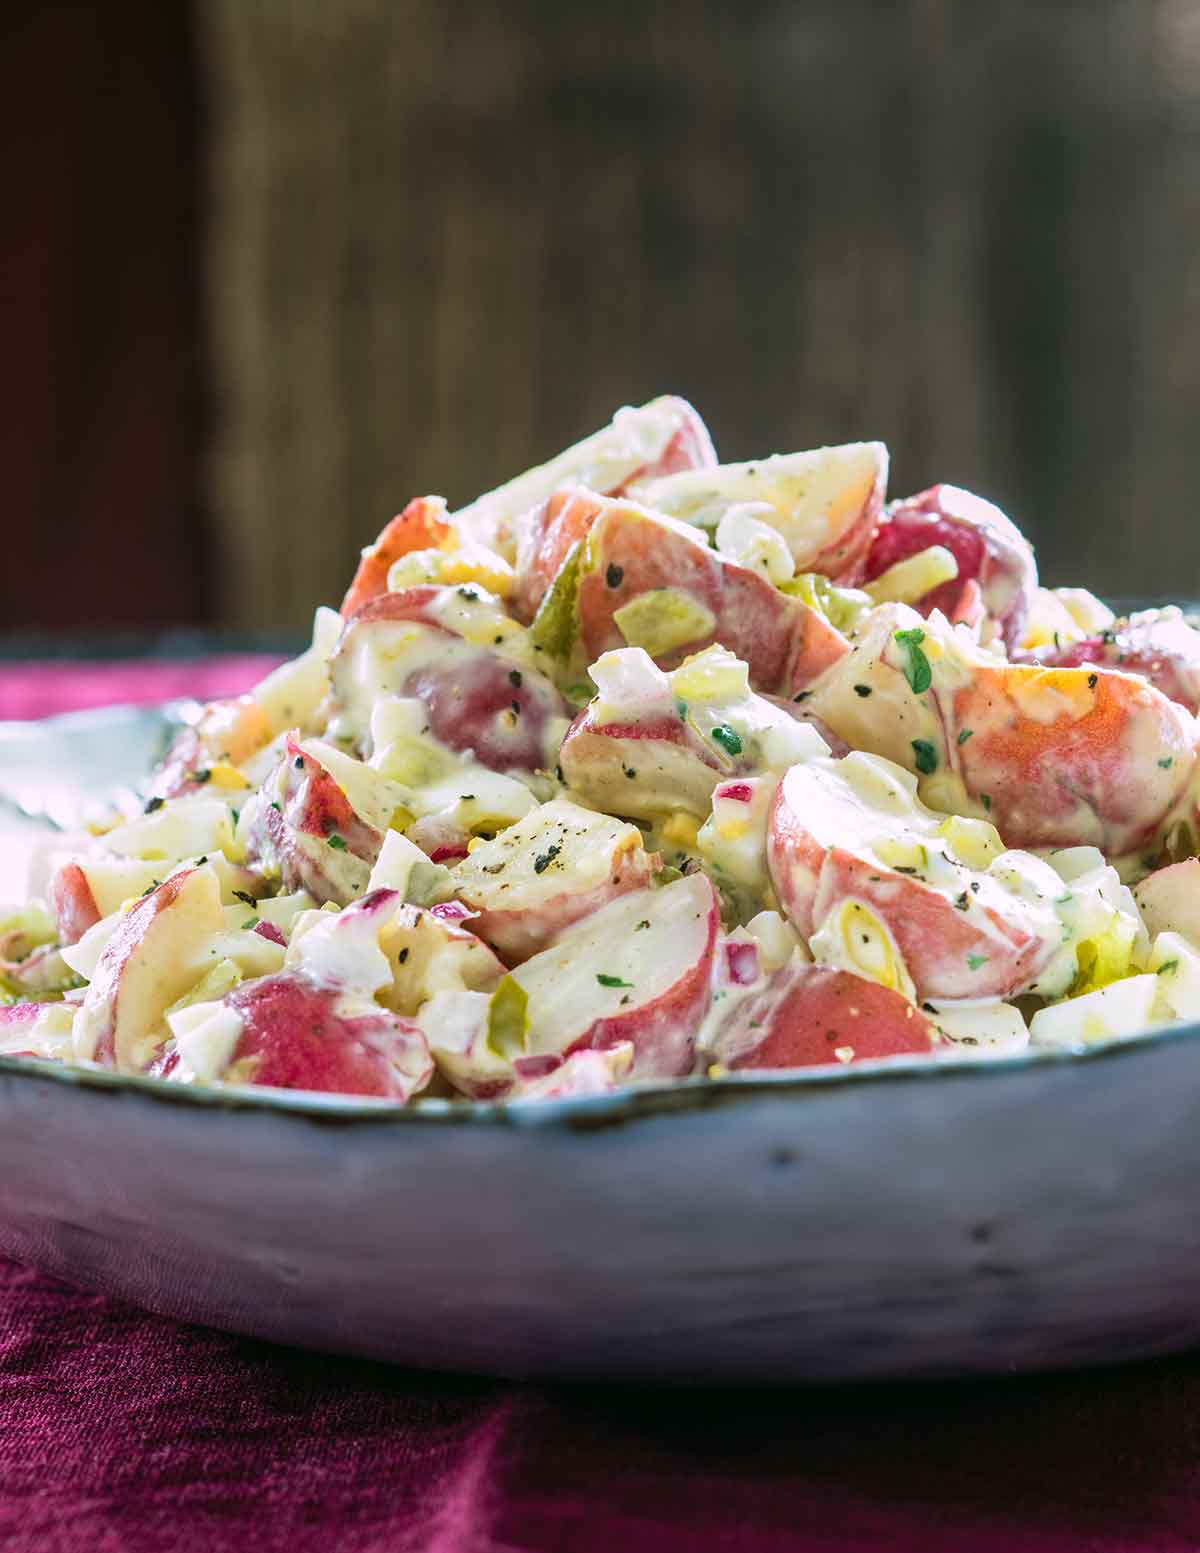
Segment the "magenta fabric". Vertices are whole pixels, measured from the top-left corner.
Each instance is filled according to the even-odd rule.
[[[0,663],[0,719],[34,719],[59,713],[116,704],[150,704],[186,695],[202,700],[243,692],[281,661],[278,655],[242,654],[214,658],[92,662],[70,660],[38,663]]]
[[[525,1386],[420,1373],[299,1352],[174,1323],[0,1261],[0,1550],[13,1553],[411,1553],[905,1553],[1183,1553],[1200,1548],[1200,1355],[1078,1374],[970,1383],[812,1390],[696,1392]],[[57,666],[36,671],[47,709],[64,710],[72,694],[132,699],[246,689],[262,665],[228,660],[200,665]],[[19,680],[31,671],[0,668],[0,713],[28,715]]]

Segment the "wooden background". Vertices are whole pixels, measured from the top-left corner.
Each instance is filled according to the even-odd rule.
[[[186,563],[207,581],[193,612],[232,626],[294,626],[339,593],[356,551],[411,494],[438,491],[459,502],[595,427],[619,404],[671,389],[694,399],[729,458],[867,436],[889,441],[897,495],[945,477],[992,495],[1034,534],[1047,581],[1084,581],[1108,593],[1200,592],[1200,328],[1200,4],[1195,0],[1004,1],[939,0],[663,0],[644,6],[533,0],[196,0],[176,50],[195,76],[195,92],[160,83],[177,122],[197,125],[195,166],[178,159],[172,190],[196,182],[203,283],[195,313],[203,403],[176,514],[147,510],[131,468],[122,488],[137,522],[192,524],[205,549]],[[134,620],[139,600],[114,560],[109,587]],[[97,519],[83,505],[66,516],[82,535]]]

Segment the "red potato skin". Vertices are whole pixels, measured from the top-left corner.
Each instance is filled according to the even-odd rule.
[[[847,900],[862,901],[889,929],[921,997],[1007,997],[1027,986],[1045,967],[1057,947],[1023,928],[1019,901],[1006,916],[990,907],[983,908],[994,933],[984,934],[951,900],[919,879],[899,873],[842,848],[823,846],[811,833],[788,801],[786,779],[776,792],[768,828],[768,868],[782,909],[806,940],[833,909]],[[986,955],[985,965],[971,971],[967,955]]]
[[[720,921],[717,897],[710,884],[707,936],[702,956],[665,994],[624,1014],[598,1019],[561,1054],[565,1058],[582,1049],[604,1050],[627,1041],[634,1045],[634,1058],[629,1078],[663,1078],[685,1076],[694,1070],[696,1063],[696,1032],[708,1008],[711,995],[712,972]]]
[[[749,1034],[749,1021],[761,1020],[762,1039],[730,1056],[725,1065],[732,1070],[774,1070],[823,1066],[905,1055],[930,1053],[939,1040],[935,1025],[897,992],[844,971],[806,965],[794,970],[789,967],[775,974],[763,994],[738,1008],[738,1025]]]
[[[427,710],[432,735],[452,750],[472,750],[480,763],[496,771],[536,771],[544,765],[545,724],[552,717],[570,715],[565,702],[547,677],[532,669],[519,670],[519,684],[513,681],[514,663],[484,647],[471,647],[468,656],[458,653],[444,665],[429,664],[401,677],[395,693],[419,698]],[[348,623],[337,653],[342,654],[353,633],[408,620],[438,634],[448,644],[462,640],[436,622],[431,609],[442,588],[425,585],[383,595],[371,601]],[[495,723],[498,713],[516,710],[515,726],[503,732]]]
[[[955,487],[939,484],[893,505],[877,528],[864,564],[863,581],[873,581],[893,565],[933,545],[942,545],[954,555],[959,567],[959,576],[931,591],[913,606],[925,616],[938,609],[953,623],[977,624],[982,618],[989,592],[1002,598],[996,625],[1010,652],[1020,642],[1037,578],[1027,545],[1019,535],[987,529],[954,510],[956,496],[961,502],[962,494]],[[1008,525],[1004,515],[994,508],[993,523]]]
[[[341,614],[348,619],[375,597],[386,593],[388,572],[396,560],[417,550],[438,549],[452,533],[451,526],[443,519],[444,506],[436,498],[420,497],[410,501],[402,511],[390,520],[371,547],[363,553],[354,577],[341,605]]]
[[[92,926],[101,919],[86,873],[77,863],[66,863],[58,868],[51,879],[48,888],[48,904],[56,922],[61,944],[70,945],[77,943]]]
[[[340,992],[314,983],[298,973],[284,972],[243,984],[223,1000],[243,1018],[243,1029],[229,1064],[237,1081],[259,1086],[377,1097],[402,1102],[427,1085],[434,1068],[423,1033],[413,1022],[380,1008],[377,1013],[349,1016],[340,1012]],[[177,1061],[172,1052],[160,1063],[160,1076],[166,1076]]]
[[[794,694],[806,687],[849,651],[849,643],[824,617],[798,599],[782,594],[763,578],[675,532],[647,510],[633,505],[593,498],[602,505],[590,528],[590,566],[580,577],[578,603],[581,638],[588,660],[627,645],[613,618],[617,610],[646,592],[672,587],[689,594],[713,613],[715,630],[658,658],[662,666],[671,667],[717,640],[747,663],[753,688],[768,693]]]

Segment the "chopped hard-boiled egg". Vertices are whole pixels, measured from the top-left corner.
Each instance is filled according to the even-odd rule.
[[[1058,1047],[1085,1045],[1138,1033],[1155,1021],[1161,979],[1154,974],[1141,974],[1112,983],[1080,996],[1039,1009],[1030,1020],[1030,1036],[1034,1045]]]

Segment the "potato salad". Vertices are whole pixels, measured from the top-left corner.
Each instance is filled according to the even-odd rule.
[[[596,434],[454,512],[436,495],[412,499],[364,553],[339,609],[318,609],[310,648],[242,697],[208,704],[147,780],[143,807],[69,837],[45,860],[30,903],[0,910],[0,1052],[191,1084],[335,1092],[403,1104],[429,1097],[492,1100],[589,1094],[649,1081],[947,1056],[1001,1059],[1030,1047],[1078,1047],[1200,1017],[1200,634],[1175,607],[1119,617],[1084,589],[1042,587],[1030,543],[995,505],[951,484],[889,502],[887,448],[873,441],[720,464],[704,422],[682,398],[622,409]]]

